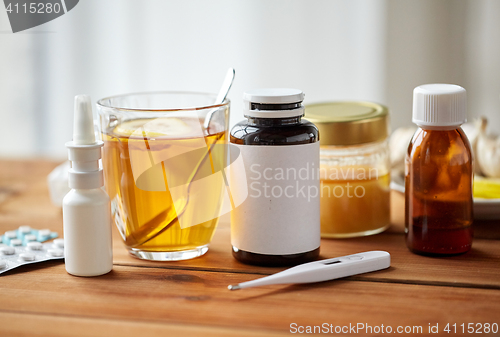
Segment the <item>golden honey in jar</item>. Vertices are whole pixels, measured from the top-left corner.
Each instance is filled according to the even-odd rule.
[[[344,238],[370,235],[379,233],[387,229],[390,223],[390,169],[388,141],[388,109],[384,106],[369,102],[332,102],[308,105],[306,108],[308,119],[316,125],[320,132],[320,207],[321,237],[326,238]]]

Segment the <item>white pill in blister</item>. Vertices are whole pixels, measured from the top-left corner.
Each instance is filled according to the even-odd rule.
[[[9,231],[5,233],[5,236],[9,239],[15,239],[17,238],[17,234],[16,231]]]
[[[55,239],[53,242],[54,245],[59,248],[64,248],[64,239]]]
[[[27,235],[23,238],[28,242],[35,241],[37,240],[37,237],[34,235],[31,234]]]
[[[18,239],[13,239],[10,241],[10,245],[13,246],[22,246],[22,241]]]
[[[35,259],[35,255],[30,253],[21,253],[19,256],[20,259],[24,261],[34,261]]]
[[[4,260],[0,260],[0,270],[5,269],[7,266],[7,262]]]
[[[41,244],[43,243],[38,242],[34,241],[36,242],[29,242],[27,243],[27,247],[31,250],[42,250],[43,245]]]
[[[0,248],[0,252],[1,252],[5,255],[13,255],[15,253],[15,249],[13,247],[5,246],[7,247],[2,247]]]
[[[39,233],[39,236],[45,237],[50,236],[51,231],[48,229],[42,229],[44,230],[39,230],[38,235]]]
[[[63,250],[59,249],[49,249],[48,252],[51,256],[55,257],[59,257],[63,256],[64,253]]]
[[[25,234],[27,234],[31,232],[31,227],[29,226],[20,226],[19,229],[20,233]]]

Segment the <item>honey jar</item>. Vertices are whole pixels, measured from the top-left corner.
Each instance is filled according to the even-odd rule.
[[[368,102],[330,102],[306,106],[308,119],[316,125],[320,132],[320,207],[321,237],[326,238],[344,238],[370,235],[380,233],[389,227],[390,221],[390,160],[388,142],[388,108],[379,104]]]

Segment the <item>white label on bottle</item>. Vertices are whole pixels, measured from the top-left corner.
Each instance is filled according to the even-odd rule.
[[[230,185],[232,192],[244,188],[248,188],[248,195],[245,201],[235,208],[231,213],[231,242],[233,246],[241,250],[260,254],[279,255],[286,255],[307,252],[318,248],[320,244],[320,202],[319,165],[319,142],[309,144],[284,146],[235,145],[239,148],[244,163],[245,175],[239,174],[230,174]]]

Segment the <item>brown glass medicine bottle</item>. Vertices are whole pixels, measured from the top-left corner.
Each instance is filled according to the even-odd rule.
[[[460,126],[466,119],[466,92],[462,87],[446,84],[430,84],[420,86],[414,89],[413,121],[420,127],[411,140],[406,157],[405,180],[405,206],[406,242],[408,247],[412,252],[424,255],[452,255],[464,253],[470,250],[472,243],[473,202],[472,195],[473,173],[471,146]]]
[[[245,181],[235,179],[231,174],[231,190],[244,186],[248,191],[248,196],[243,203],[233,210],[231,216],[231,239],[233,256],[243,263],[268,266],[282,266],[299,264],[316,259],[319,255],[320,237],[319,196],[319,133],[315,125],[302,119],[304,108],[301,103],[304,96],[302,91],[294,89],[257,89],[244,93],[244,114],[247,119],[236,124],[231,130],[230,141],[233,145],[238,147],[244,162],[246,177]]]

